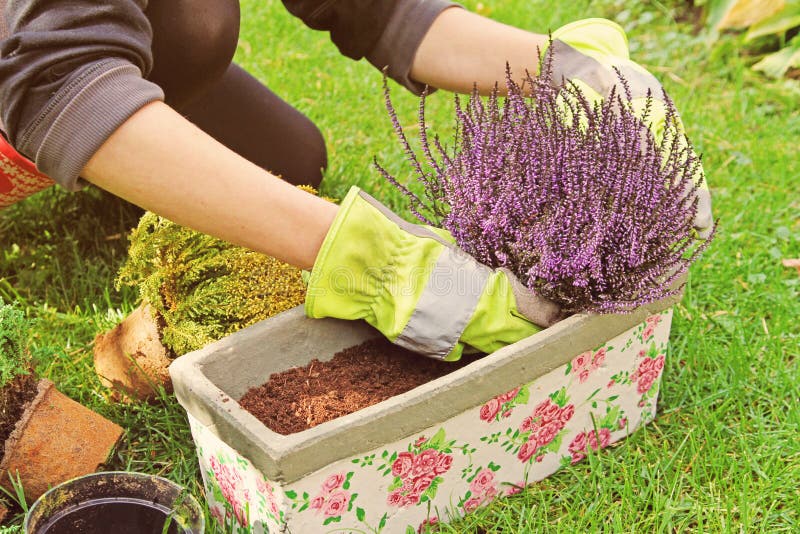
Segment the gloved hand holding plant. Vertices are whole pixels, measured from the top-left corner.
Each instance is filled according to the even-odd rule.
[[[394,342],[437,358],[458,359],[463,343],[488,353],[546,327],[563,312],[623,312],[681,291],[676,283],[707,245],[713,233],[708,192],[699,158],[685,136],[675,108],[654,77],[628,59],[626,37],[617,24],[590,18],[555,31],[537,77],[528,76],[522,87],[507,76],[507,97],[503,102],[496,91],[485,103],[475,92],[464,107],[456,100],[456,135],[451,153],[435,138],[431,148],[424,119],[424,95],[420,105],[420,136],[425,164],[420,162],[407,141],[386,93],[391,120],[424,190],[421,198],[379,166],[381,173],[409,197],[411,210],[426,226],[407,224],[356,188],[345,199],[314,266],[305,305],[309,317],[363,318]]]

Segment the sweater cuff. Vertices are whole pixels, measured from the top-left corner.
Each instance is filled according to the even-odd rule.
[[[444,0],[400,0],[392,15],[387,26],[373,49],[366,57],[372,64],[380,70],[387,68],[388,76],[418,96],[424,91],[425,85],[410,78],[410,71],[418,48],[433,22],[442,11],[451,7],[461,7],[457,4]]]
[[[142,78],[140,70],[129,62],[118,58],[97,62],[82,69],[53,96],[41,114],[20,137],[19,147],[21,152],[34,155],[37,168],[65,188],[72,191],[78,190],[87,184],[78,176],[94,154],[119,126],[145,105],[151,102],[164,99],[164,93],[160,87]]]

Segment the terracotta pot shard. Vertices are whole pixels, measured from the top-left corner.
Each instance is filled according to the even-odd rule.
[[[167,349],[162,345],[158,325],[155,319],[154,312],[148,304],[142,304],[113,329],[96,337],[94,341],[94,366],[102,384],[141,401],[153,398],[161,385],[170,393],[172,390],[168,367],[172,360]]]
[[[1,501],[0,504],[0,525],[3,525],[2,524],[5,519],[8,512],[7,508],[5,506]]]
[[[5,454],[0,463],[0,485],[12,491],[9,474],[21,482],[26,497],[31,503],[51,487],[73,478],[93,472],[106,461],[123,432],[122,428],[59,392],[49,380],[43,379],[37,383],[37,395],[30,403],[6,442]]]

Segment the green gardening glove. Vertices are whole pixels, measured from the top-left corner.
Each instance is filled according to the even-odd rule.
[[[530,292],[508,271],[491,269],[475,260],[456,246],[446,231],[406,222],[357,187],[352,187],[340,206],[339,211],[322,245],[309,278],[305,306],[306,316],[313,318],[332,317],[351,320],[363,319],[394,343],[429,357],[451,361],[459,359],[465,345],[489,353],[533,334],[556,321],[561,312],[555,304]]]

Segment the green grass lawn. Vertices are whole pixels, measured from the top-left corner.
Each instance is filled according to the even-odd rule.
[[[800,368],[800,276],[780,264],[781,258],[800,257],[800,157],[800,84],[796,81],[769,81],[748,69],[756,59],[734,35],[710,45],[665,4],[581,0],[573,3],[530,0],[463,2],[496,20],[541,32],[586,16],[604,16],[618,21],[628,30],[633,58],[656,74],[676,101],[693,142],[703,154],[720,228],[716,241],[692,272],[683,302],[677,307],[657,421],[621,443],[563,471],[514,497],[501,499],[470,516],[442,527],[443,532],[578,532],[589,531],[654,532],[673,531],[800,532]],[[112,281],[127,249],[126,234],[138,219],[138,210],[94,189],[71,195],[52,189],[0,213],[0,298],[18,302],[29,316],[39,319],[34,342],[59,348],[39,369],[66,394],[121,424],[127,432],[109,467],[165,475],[201,495],[199,472],[184,412],[172,397],[150,404],[114,404],[93,373],[91,340],[137,306],[134,290],[114,291]],[[280,2],[243,1],[243,24],[237,60],[318,123],[328,142],[330,163],[322,193],[340,198],[351,184],[357,184],[400,211],[404,205],[398,195],[370,165],[376,155],[395,176],[408,174],[382,104],[381,75],[366,63],[342,58],[325,34],[310,31],[284,11]],[[430,126],[441,132],[449,129],[453,97],[440,91],[429,99]],[[417,99],[393,84],[393,97],[403,125],[415,124]]]

